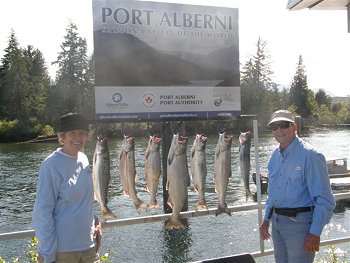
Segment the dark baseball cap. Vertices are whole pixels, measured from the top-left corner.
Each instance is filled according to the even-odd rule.
[[[63,132],[75,130],[83,130],[88,132],[89,130],[89,126],[87,120],[82,115],[75,113],[68,113],[60,117],[59,118],[58,132]]]

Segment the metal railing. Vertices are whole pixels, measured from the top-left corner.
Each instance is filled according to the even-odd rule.
[[[166,221],[172,214],[159,214],[150,216],[122,219],[110,220],[102,224],[104,228],[117,227],[157,222]],[[229,206],[228,208],[230,212],[238,212],[258,209],[258,224],[260,225],[262,221],[262,211],[265,207],[265,203],[262,203],[261,198],[261,185],[257,183],[257,204]],[[25,230],[23,231],[19,231],[0,234],[0,241],[30,238],[36,235],[35,234],[34,230]],[[188,211],[180,213],[180,218],[190,218],[215,215],[217,208],[211,208],[207,211]],[[273,254],[273,249],[265,250],[264,240],[260,239],[260,251],[252,252],[253,257],[261,257],[268,256]],[[321,241],[321,246],[350,242],[350,236],[345,237]],[[258,134],[257,121],[253,120],[254,143],[255,153],[258,153]],[[260,183],[259,154],[255,154],[256,174],[256,181]],[[348,193],[340,193],[334,194],[337,201],[346,199],[350,199],[350,192]]]
[[[121,219],[110,220],[103,223],[103,228],[120,227],[141,224],[159,222],[166,221],[172,214],[160,214],[150,216]],[[0,241],[1,241],[30,238],[36,235],[35,234],[34,230],[23,230],[25,231],[20,231],[5,233],[0,233]],[[206,216],[215,216],[216,208],[211,208],[207,211],[191,211],[181,212],[180,215],[181,218],[192,218]],[[230,212],[236,212],[249,211],[257,209],[261,211],[265,208],[265,203],[260,204],[262,205],[256,204],[245,205],[229,206],[228,208]],[[350,236],[321,241],[321,246],[325,246],[333,244],[337,244],[341,243],[350,242]],[[260,247],[260,251],[253,252],[251,253],[255,258],[260,257],[271,255],[273,254],[273,249],[265,250],[264,247],[264,242],[261,238],[262,247]],[[350,199],[350,193],[339,193],[334,195],[337,201],[345,199]]]

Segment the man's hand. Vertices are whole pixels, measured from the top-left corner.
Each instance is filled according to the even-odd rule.
[[[270,222],[268,221],[263,221],[260,226],[259,231],[260,229],[260,235],[263,240],[268,240],[272,237],[271,236],[269,232],[269,228]]]
[[[312,234],[310,233],[308,233],[305,238],[304,244],[304,248],[307,253],[314,253],[318,251],[319,251],[320,243],[320,237]]]
[[[94,237],[96,242],[96,251],[98,251],[101,246],[102,242],[102,227],[100,221],[95,227]]]

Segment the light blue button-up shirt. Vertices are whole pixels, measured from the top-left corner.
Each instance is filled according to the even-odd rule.
[[[79,152],[77,157],[70,156],[65,154],[60,150],[55,150],[43,163],[39,171],[39,178],[37,184],[36,200],[34,204],[32,221],[36,235],[39,241],[38,246],[38,251],[43,257],[45,263],[55,261],[55,252],[61,252],[82,251],[90,248],[94,246],[94,242],[93,238],[94,230],[93,197],[93,183],[88,159],[84,153]]]
[[[315,235],[320,236],[324,227],[330,220],[333,214],[333,210],[335,207],[335,199],[331,190],[329,176],[325,157],[314,149],[311,145],[296,137],[283,151],[279,148],[275,149],[268,164],[269,179],[268,196],[266,203],[266,208],[264,220],[269,221],[268,217],[269,213],[273,207],[280,208],[288,208],[307,207],[314,206],[313,217],[309,232]]]

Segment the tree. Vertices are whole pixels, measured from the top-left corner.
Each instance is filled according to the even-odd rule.
[[[331,109],[332,103],[332,98],[326,94],[325,90],[321,89],[316,92],[315,97],[316,101],[319,106],[324,105],[329,109]]]
[[[29,77],[28,81],[29,99],[30,102],[28,106],[30,112],[30,116],[34,117],[38,117],[41,123],[45,123],[47,119],[46,116],[46,111],[47,95],[50,88],[50,79],[44,58],[42,52],[36,49],[29,45],[26,49],[23,50],[23,54],[28,62],[28,73]]]
[[[92,92],[91,81],[91,59],[87,54],[87,47],[86,40],[79,36],[77,26],[71,22],[66,29],[66,34],[64,37],[64,41],[61,46],[61,50],[58,54],[57,60],[53,64],[58,64],[58,70],[56,75],[55,84],[50,96],[50,100],[56,99],[56,105],[54,105],[54,109],[59,112],[55,115],[73,111],[83,113],[86,107],[91,108],[87,103],[93,103],[85,99],[91,97]],[[55,97],[51,96],[55,93]],[[60,103],[57,105],[57,101]]]
[[[19,47],[17,39],[13,30],[11,30],[8,45],[5,51],[4,57],[1,59],[0,74],[0,103],[1,107],[0,112],[0,118],[11,120],[17,119],[22,120],[28,120],[30,116],[29,114],[28,105],[30,104],[28,84],[28,62],[25,58],[22,51]]]
[[[266,49],[267,42],[263,40],[259,37],[256,47],[257,47],[256,54],[250,57],[244,66],[241,75],[241,92],[242,114],[258,114],[258,119],[263,125],[266,124],[272,112],[274,111],[279,100],[275,101],[276,89],[277,85],[271,81],[271,77],[273,73],[270,64],[270,57]]]
[[[84,94],[82,97],[82,105],[83,109],[82,109],[81,113],[89,119],[95,119],[95,103],[94,105],[95,99],[94,93],[95,81],[95,75],[94,60],[92,54],[88,59],[88,67],[86,73],[85,75],[84,73]]]
[[[290,100],[291,98],[290,104],[295,106],[296,110],[297,113],[303,117],[307,117],[306,118],[310,117],[312,112],[310,103],[312,102],[313,98],[311,98],[311,94],[307,84],[307,78],[305,70],[305,66],[303,64],[303,60],[301,54],[299,57],[298,65],[291,85],[290,92]]]

